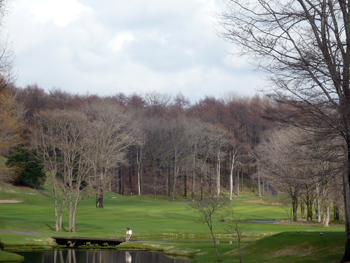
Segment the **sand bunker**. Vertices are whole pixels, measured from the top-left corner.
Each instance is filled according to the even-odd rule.
[[[23,201],[20,200],[0,200],[0,203],[19,203]]]
[[[261,200],[250,200],[248,201],[242,201],[245,203],[251,203],[265,205],[280,206],[283,204],[280,202],[269,202]]]

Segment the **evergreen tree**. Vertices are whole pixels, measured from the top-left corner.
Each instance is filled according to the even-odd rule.
[[[36,150],[29,150],[24,147],[18,146],[15,150],[8,158],[6,165],[15,168],[16,179],[15,183],[27,185],[43,185],[46,179],[46,177],[42,158],[38,155]]]

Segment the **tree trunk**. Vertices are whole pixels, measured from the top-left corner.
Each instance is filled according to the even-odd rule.
[[[128,170],[129,180],[129,185],[131,196],[132,194],[133,189],[132,176],[132,171],[129,166]],[[135,165],[134,158],[132,158],[132,168],[134,172],[135,170]]]
[[[140,147],[140,154],[137,150],[137,157],[136,155],[137,161],[138,170],[137,175],[137,181],[138,195],[140,196],[142,194],[141,189],[142,173],[142,147]]]
[[[61,231],[60,225],[59,225],[58,208],[58,200],[56,188],[56,184],[54,178],[53,181],[53,185],[54,201],[54,205],[55,221],[55,228],[57,232]]]
[[[295,221],[297,221],[297,216],[298,202],[298,198],[296,193],[294,193],[292,201],[293,217],[293,221],[297,222]]]
[[[203,175],[204,174],[200,173],[200,200],[203,200]]]
[[[173,191],[173,201],[177,200],[176,199],[176,187],[177,175],[176,177],[174,173]]]
[[[301,198],[300,203],[301,217],[301,219],[305,219],[305,205],[303,200]]]
[[[168,194],[167,199],[168,201],[170,197],[171,187],[171,170],[169,166],[168,169],[168,184],[167,189],[168,191],[167,196]]]
[[[334,207],[334,220],[340,220],[339,207],[338,205],[333,205]]]
[[[73,207],[72,192],[71,187],[72,187],[70,184],[69,197],[68,201],[69,201],[68,207],[69,227],[69,232],[74,232],[73,225],[73,220],[72,222],[73,216]]]
[[[243,182],[244,184],[243,175],[244,177],[243,173],[243,169],[241,166],[241,190],[243,193]]]
[[[72,194],[73,190],[73,181],[72,179],[73,175],[73,171],[69,171],[67,172],[68,176],[67,175],[68,179],[68,226],[69,224],[68,230],[69,232],[73,232],[72,230],[72,226],[73,208],[73,198]]]
[[[153,195],[155,200],[156,198],[156,189],[157,177],[157,173],[156,162],[153,162]]]
[[[252,188],[253,193],[255,193],[255,187],[254,180],[252,180],[252,186],[253,190]]]
[[[239,187],[240,187],[239,178],[239,170],[237,170],[236,173],[236,180],[235,184],[236,184],[237,197],[239,197],[240,196],[240,192]]]
[[[220,172],[220,161],[221,163],[220,156],[220,150],[218,151],[217,162],[217,178],[216,182],[217,186],[217,197],[219,200],[220,196],[221,187]]]
[[[262,185],[262,194],[264,197],[265,193],[265,178],[264,176],[263,176],[262,180],[263,178]]]
[[[188,184],[188,180],[187,169],[184,170],[186,170],[185,173],[184,178],[185,176],[184,181],[184,196],[187,200],[188,198],[188,190],[187,192]]]
[[[257,169],[258,177],[258,187],[259,197],[261,197],[261,183],[260,179],[259,166],[258,167],[258,171]]]
[[[97,195],[96,193],[96,208],[104,208],[103,204],[103,200],[104,194],[101,190]]]
[[[314,205],[316,219],[318,220],[318,215],[319,213],[317,203],[317,197],[316,199],[313,205]]]
[[[344,196],[344,214],[345,222],[344,220],[345,228],[345,237],[346,235],[345,242],[345,251],[344,256],[341,261],[341,262],[345,262],[350,261],[350,180],[350,134],[349,135],[348,133],[347,140],[347,163],[346,170],[343,174]],[[348,127],[348,128],[349,134],[350,132],[350,127]]]
[[[167,165],[165,175],[165,188],[167,200],[169,201],[169,176],[170,178],[169,173],[169,168]]]
[[[195,157],[194,155],[193,165],[192,180],[192,201],[194,201],[195,189],[195,168],[196,170],[195,165]]]
[[[312,221],[313,213],[312,207],[313,205],[312,201],[310,196],[308,194],[307,205],[307,221]]]
[[[73,211],[72,218],[72,224],[70,233],[71,232],[75,232],[75,226],[77,207],[79,203],[79,196],[80,192],[78,187],[75,192],[75,198]],[[79,182],[79,185],[81,185],[81,182]]]
[[[210,229],[213,241],[215,248],[217,259],[219,261],[221,261],[218,250],[217,245],[216,238],[215,240],[215,235],[213,233],[212,227],[211,225]]]
[[[316,199],[317,197],[316,201],[317,205],[316,203],[317,207],[317,220],[320,224],[321,220],[321,208],[320,195],[320,191],[318,183],[316,185],[316,194],[317,196]]]
[[[224,162],[223,164],[224,170],[223,168],[224,173],[223,178],[224,178],[223,182],[224,180],[224,186],[226,189],[228,181],[227,172],[227,168],[226,170],[227,166],[227,161],[225,157],[223,161]]]
[[[119,172],[120,181],[120,185],[119,183],[120,189],[120,194],[123,195],[124,195],[124,184],[123,177],[122,168],[119,170],[120,174]]]
[[[180,167],[181,166],[177,165],[177,160],[175,156],[174,166],[174,170],[173,177],[174,175],[173,190],[173,201],[177,200],[176,199],[176,185],[178,174],[179,176]]]
[[[229,198],[231,202],[233,198],[233,176],[234,162],[235,164],[234,160],[234,156],[233,154],[232,160],[230,173],[229,178]]]
[[[64,209],[66,201],[66,192],[67,191],[63,190],[63,193],[61,206],[59,218],[59,228],[61,232],[62,229],[62,225],[63,217]]]
[[[238,250],[239,252],[239,262],[242,263],[241,245],[241,232],[238,225],[237,221],[234,222],[235,224],[234,230],[236,231],[237,235]]]
[[[322,226],[325,227],[329,227],[330,215],[330,208],[329,201],[326,201],[324,206],[323,209],[323,219]]]
[[[104,193],[103,188],[104,177],[103,173],[100,173],[100,176],[97,190],[96,197],[96,208],[103,208],[103,197]]]

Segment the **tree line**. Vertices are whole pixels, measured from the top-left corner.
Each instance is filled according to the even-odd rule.
[[[110,190],[120,194],[149,195],[156,199],[158,195],[163,195],[169,200],[175,200],[180,196],[189,200],[202,199],[208,194],[219,196],[222,191],[228,192],[230,201],[246,187],[259,196],[267,194],[273,189],[285,194],[287,199],[287,204],[291,203],[293,220],[298,220],[297,207],[301,208],[301,217],[311,221],[315,213],[318,221],[328,226],[330,219],[330,210],[333,205],[335,219],[340,219],[340,213],[343,209],[341,191],[340,175],[342,170],[339,144],[335,138],[332,143],[335,156],[325,158],[324,150],[329,148],[328,144],[318,144],[310,132],[304,132],[278,120],[270,110],[281,112],[289,110],[277,105],[271,105],[269,98],[253,97],[243,97],[233,93],[228,93],[222,98],[207,97],[192,104],[181,93],[173,97],[168,94],[153,92],[128,95],[120,94],[104,97],[93,95],[73,95],[56,89],[46,92],[35,84],[22,88],[11,87],[8,92],[14,98],[22,119],[22,133],[17,135],[23,145],[40,153],[46,170],[50,172],[55,200],[56,231],[61,231],[63,212],[67,206],[69,214],[69,230],[75,232],[75,216],[78,205],[85,197],[96,195],[96,208],[103,208],[104,194]],[[11,156],[11,152],[2,151],[4,155]]]
[[[152,92],[127,96],[123,94],[107,97],[102,97],[95,95],[74,95],[55,89],[47,93],[36,85],[30,85],[25,88],[12,87],[9,91],[15,98],[19,109],[25,109],[22,113],[24,122],[21,142],[35,149],[42,154],[45,167],[52,177],[55,196],[56,222],[56,229],[61,230],[63,208],[67,205],[70,216],[70,230],[74,231],[74,221],[77,205],[87,194],[91,195],[91,188],[96,196],[96,208],[103,208],[103,196],[106,191],[114,191],[121,194],[148,194],[155,198],[159,195],[165,195],[168,200],[174,200],[180,195],[188,199],[202,198],[206,192],[215,192],[219,197],[222,187],[229,189],[231,199],[236,189],[237,196],[243,185],[243,178],[249,179],[253,185],[254,168],[247,166],[249,149],[254,148],[259,141],[262,133],[272,127],[272,123],[261,118],[259,111],[263,105],[263,99],[257,97],[247,98],[228,93],[224,100],[208,97],[192,105],[182,94],[173,97],[167,94]]]

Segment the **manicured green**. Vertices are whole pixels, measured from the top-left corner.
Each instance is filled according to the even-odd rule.
[[[11,185],[0,185],[0,199],[10,199],[23,201],[19,203],[0,203],[0,229],[16,230],[39,234],[48,236],[39,236],[23,235],[7,232],[0,232],[0,240],[5,243],[5,249],[37,246],[44,248],[52,245],[53,241],[49,236],[79,236],[124,238],[126,226],[133,230],[132,239],[154,241],[153,243],[131,242],[120,245],[118,249],[146,249],[162,251],[167,254],[191,258],[195,262],[216,262],[215,250],[207,226],[198,222],[198,214],[186,208],[189,202],[182,200],[174,202],[165,200],[161,198],[155,200],[150,196],[123,196],[112,193],[105,194],[104,209],[96,209],[94,197],[87,198],[79,205],[76,223],[76,233],[69,233],[65,231],[58,233],[54,231],[54,212],[52,192],[49,179],[42,190],[15,187]],[[315,223],[294,224],[284,223],[271,224],[245,223],[240,223],[244,230],[243,247],[243,262],[335,262],[340,260],[344,244],[344,228],[340,225],[332,225],[328,228],[323,228]],[[242,197],[236,198],[232,203],[237,217],[241,220],[287,220],[287,215],[283,207],[269,204],[278,200],[268,197],[259,198],[248,192]],[[235,237],[225,231],[224,223],[216,221],[214,227],[214,231],[219,242],[218,248],[223,262],[238,262],[238,251]],[[65,218],[63,227],[67,230],[67,222]],[[336,261],[322,261],[322,259],[331,259]],[[257,202],[268,202],[262,205]],[[305,253],[298,253],[304,249]],[[67,218],[66,211],[63,217]],[[320,231],[325,234],[320,236]]]

